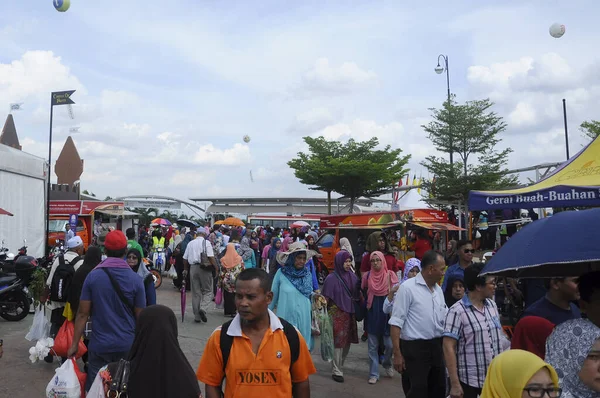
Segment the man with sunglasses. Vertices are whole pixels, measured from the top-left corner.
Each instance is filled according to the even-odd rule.
[[[446,291],[447,280],[454,279],[458,277],[462,280],[464,280],[464,270],[473,263],[473,256],[475,251],[473,247],[472,242],[467,240],[460,240],[457,245],[457,250],[459,258],[458,263],[449,266],[445,273],[444,280],[442,286],[442,291]]]

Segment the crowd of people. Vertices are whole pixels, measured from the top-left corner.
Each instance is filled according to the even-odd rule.
[[[482,264],[474,262],[474,249],[471,241],[450,241],[445,254],[427,247],[405,263],[399,260],[389,236],[379,230],[368,235],[361,255],[355,256],[352,243],[346,237],[340,240],[333,268],[320,287],[315,274],[320,258],[317,228],[288,230],[215,227],[152,232],[152,247],[165,247],[178,276],[173,283],[178,289],[186,281],[192,296],[193,321],[205,324],[215,303],[222,306],[224,316],[233,318],[211,333],[196,373],[178,347],[176,318],[171,310],[157,304],[153,280],[143,260],[148,254],[141,241],[135,240],[135,231],[112,231],[101,238],[101,247],[90,247],[84,257],[82,240],[76,236],[67,241],[68,251],[54,263],[47,281],[51,333],[55,335],[65,320],[65,305],[74,313],[74,338],[68,356],[76,354],[80,338],[89,348],[83,360],[88,375],[85,390],[107,394],[115,385],[110,381],[122,376],[124,365],[129,370],[128,396],[165,397],[176,388],[180,397],[201,397],[197,381],[205,383],[207,398],[219,397],[224,386],[226,396],[310,396],[309,375],[316,372],[311,356],[315,341],[315,302],[324,301],[333,330],[331,379],[344,384],[344,365],[353,344],[367,343],[369,363],[365,370],[365,381],[376,385],[381,374],[392,379],[399,373],[406,398],[515,397],[600,397],[600,273],[593,272],[580,278],[551,278],[546,281],[546,294],[528,306],[514,329],[506,328],[496,300],[498,280],[491,276],[481,277]],[[71,266],[74,272],[66,292],[57,288]],[[419,232],[416,241],[426,239]]]

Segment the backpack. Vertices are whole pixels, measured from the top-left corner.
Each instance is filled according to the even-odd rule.
[[[294,326],[282,318],[279,318],[283,326],[283,331],[289,344],[291,356],[290,369],[291,374],[292,367],[299,358],[300,344],[300,340],[298,336],[298,332]],[[223,361],[223,372],[225,372],[234,338],[234,337],[227,334],[227,332],[233,320],[231,320],[222,325],[220,337],[220,345]]]
[[[67,302],[68,296],[73,278],[75,273],[74,265],[82,259],[82,256],[77,256],[71,261],[67,263],[64,258],[64,254],[59,257],[59,264],[55,271],[51,282],[49,299],[53,302]]]

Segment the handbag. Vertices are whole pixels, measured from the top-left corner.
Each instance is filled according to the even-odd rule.
[[[210,261],[206,251],[206,239],[204,239],[203,244],[203,250],[201,254],[201,258],[200,267],[203,268],[207,268],[211,267],[212,269],[212,264]]]
[[[123,359],[120,359],[118,363],[117,369],[115,373],[111,374],[112,378],[108,392],[107,397],[128,397],[128,382],[130,374],[130,362]]]
[[[338,278],[344,287],[346,292],[352,300],[354,307],[356,321],[360,322],[365,318],[366,310],[364,303],[364,299],[359,289],[359,298],[354,298],[350,290],[343,279],[334,271],[334,275]]]

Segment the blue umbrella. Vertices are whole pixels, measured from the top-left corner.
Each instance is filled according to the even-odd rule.
[[[504,246],[497,252],[485,266],[481,275],[495,275],[509,277],[534,278],[579,276],[587,272],[600,270],[600,207],[591,210],[561,212],[551,217],[538,220],[525,226],[508,240]]]

